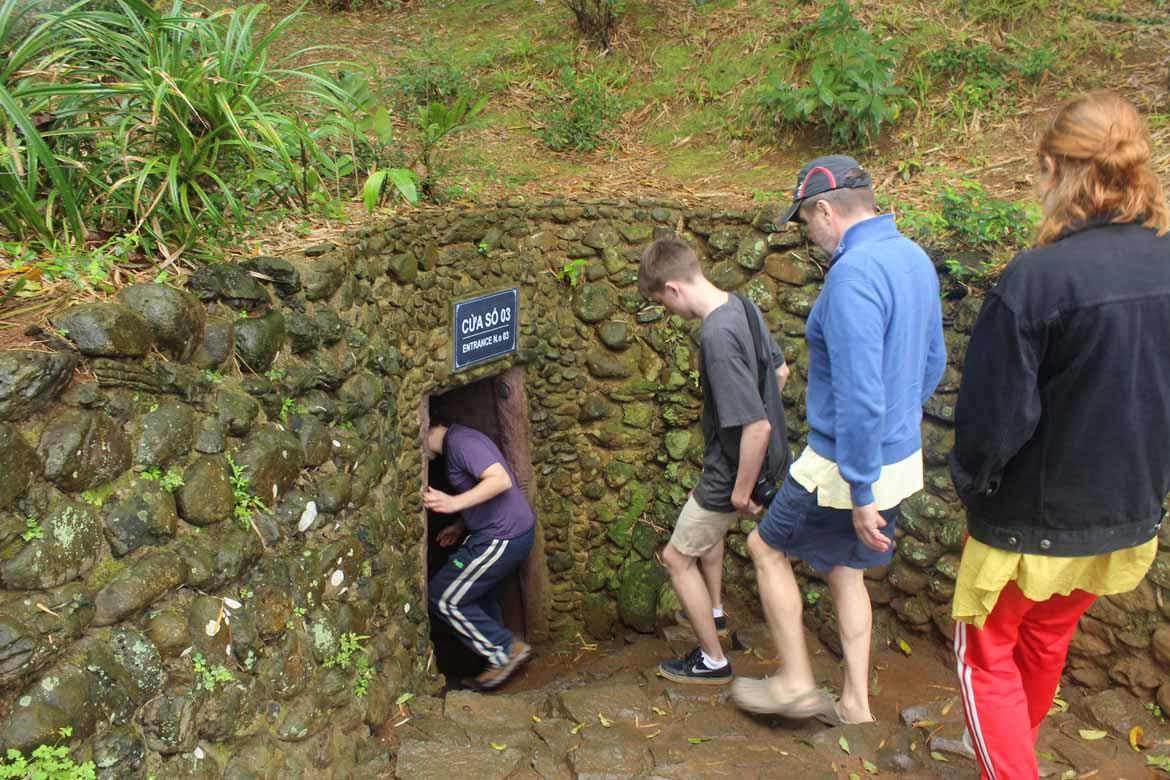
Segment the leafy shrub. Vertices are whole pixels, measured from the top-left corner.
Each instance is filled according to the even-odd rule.
[[[579,31],[587,38],[595,42],[604,50],[609,50],[621,9],[619,0],[561,0],[562,4],[573,14]]]
[[[611,85],[596,74],[582,74],[573,68],[567,66],[562,69],[557,88],[545,86],[546,106],[537,118],[541,124],[538,135],[551,149],[559,151],[569,149],[584,151],[595,149],[601,142],[602,136],[612,125],[619,113],[619,103]]]
[[[798,86],[778,80],[758,93],[755,99],[758,108],[780,127],[794,128],[809,125],[826,134],[834,144],[848,144],[869,141],[886,125],[897,120],[905,91],[894,83],[897,48],[888,41],[877,42],[852,13],[847,0],[836,0],[823,10],[818,19],[790,37],[789,44],[795,53],[797,62],[807,63],[806,84]]]
[[[1026,246],[1037,223],[1037,215],[1032,211],[1014,203],[994,197],[976,182],[967,182],[957,187],[944,190],[937,199],[948,237],[952,243],[960,247],[972,249],[999,250],[1015,250]]]
[[[33,778],[40,780],[93,780],[96,776],[95,764],[92,760],[77,765],[70,756],[68,747],[60,746],[38,745],[27,758],[20,751],[9,749],[6,758],[0,758],[0,779],[22,780]]]
[[[417,61],[409,62],[390,78],[390,88],[406,106],[426,105],[432,102],[448,101],[462,94],[472,93],[468,75],[452,63],[446,53],[432,54],[433,44],[425,40],[422,46],[424,53]]]
[[[262,30],[258,19],[265,7],[257,4],[209,12],[179,0],[156,7],[148,0],[112,0],[113,11],[85,2],[39,15],[23,0],[0,0],[0,69],[0,112],[6,145],[0,154],[0,226],[17,241],[34,241],[55,249],[81,246],[94,235],[137,235],[136,248],[148,254],[180,252],[248,222],[259,207],[322,208],[333,199],[325,183],[352,174],[353,158],[329,154],[323,142],[339,133],[337,107],[348,102],[344,89],[318,69],[330,63],[290,66],[285,63],[304,60],[313,50],[299,50],[274,63],[269,48],[287,32],[295,13]]]

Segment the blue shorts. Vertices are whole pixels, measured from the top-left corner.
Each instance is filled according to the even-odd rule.
[[[863,569],[890,564],[893,556],[894,544],[885,552],[878,552],[868,547],[859,539],[854,528],[851,510],[818,506],[816,491],[809,492],[789,475],[771,503],[757,529],[761,537],[768,545],[792,558],[803,560],[824,575],[836,566]],[[880,531],[893,542],[898,506],[879,512],[887,524]]]

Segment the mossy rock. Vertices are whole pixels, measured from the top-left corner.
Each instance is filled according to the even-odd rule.
[[[655,630],[659,589],[668,580],[664,567],[652,560],[635,560],[627,562],[621,576],[617,602],[619,615],[624,625],[643,633],[651,633]]]
[[[109,482],[130,467],[131,457],[130,445],[120,425],[104,413],[85,410],[71,410],[50,421],[42,433],[38,447],[38,453],[43,463],[45,477],[66,491],[83,491]]]
[[[68,385],[78,361],[78,355],[70,351],[56,352],[14,349],[0,351],[0,420],[23,421],[53,402]]]
[[[69,339],[74,342],[81,353],[91,357],[144,357],[153,345],[152,331],[146,320],[136,311],[128,306],[114,303],[93,303],[74,306],[52,317],[51,323]]]
[[[126,287],[118,292],[116,300],[137,312],[149,326],[157,346],[162,353],[173,360],[184,361],[190,358],[201,341],[206,321],[206,310],[192,294],[161,284],[140,284]]]
[[[190,406],[176,401],[163,399],[159,402],[153,410],[139,417],[135,423],[132,444],[135,464],[144,467],[160,467],[189,452],[192,444],[195,418],[194,412]]]
[[[21,540],[11,543],[6,550],[0,552],[0,582],[8,589],[39,590],[54,587],[78,578],[90,570],[97,561],[104,547],[100,525],[89,506],[73,502],[59,494],[52,498],[47,513],[38,522],[41,537],[26,542]]]
[[[573,297],[572,308],[577,318],[586,323],[591,324],[607,319],[617,309],[617,302],[614,289],[607,284],[595,283],[587,283],[578,287]]]
[[[13,426],[0,423],[0,473],[3,477],[0,481],[0,510],[7,508],[13,501],[24,493],[30,483],[40,471],[40,465],[35,453]]]

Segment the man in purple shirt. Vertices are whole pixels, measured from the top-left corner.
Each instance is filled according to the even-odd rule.
[[[460,514],[460,519],[437,534],[436,541],[445,548],[456,543],[466,530],[467,534],[460,548],[428,583],[430,613],[453,628],[464,644],[487,661],[487,668],[474,680],[480,688],[494,688],[506,680],[531,654],[531,647],[501,624],[495,593],[496,587],[528,558],[535,536],[535,514],[517,486],[515,476],[496,445],[483,433],[459,424],[431,426],[425,440],[428,458],[444,457],[448,478],[456,493],[452,495],[427,487],[422,498],[425,508],[443,514]]]

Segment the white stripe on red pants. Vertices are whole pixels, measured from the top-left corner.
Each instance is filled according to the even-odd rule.
[[[1049,710],[1058,687],[1070,643],[1082,614],[1089,608],[1097,596],[1080,590],[1040,602],[1029,600],[1013,581],[1003,589],[982,630],[961,622],[955,625],[954,647],[967,724],[982,772],[981,780],[1037,780],[1038,774],[1035,746],[1040,724]]]

